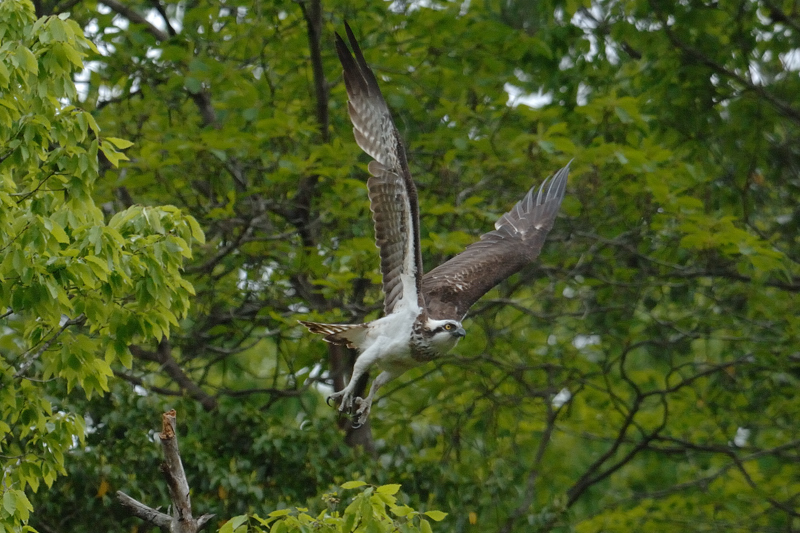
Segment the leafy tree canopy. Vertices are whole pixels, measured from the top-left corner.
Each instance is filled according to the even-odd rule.
[[[0,260],[3,306],[3,453],[13,460],[4,525],[27,520],[26,494],[36,510],[29,522],[42,531],[118,530],[139,524],[111,501],[114,490],[169,500],[157,477],[158,452],[147,429],[166,406],[178,408],[195,507],[224,519],[300,506],[297,520],[333,509],[319,497],[352,478],[378,486],[402,484],[398,504],[449,513],[438,526],[447,531],[797,530],[800,522],[798,359],[798,192],[800,14],[792,1],[676,3],[642,0],[381,3],[361,1],[179,2],[159,0],[39,1],[36,6],[0,1],[0,105],[2,196]],[[323,399],[350,358],[300,331],[296,318],[349,322],[378,317],[383,303],[364,179],[367,159],[353,142],[332,34],[352,24],[404,136],[420,194],[424,263],[430,269],[472,242],[530,188],[574,157],[567,199],[539,262],[498,286],[472,309],[457,355],[407,374],[388,387],[364,430],[341,429]],[[32,479],[50,480],[58,490],[44,491]],[[533,106],[512,95],[542,94]],[[262,527],[254,516],[235,527]]]
[[[93,114],[72,105],[79,97],[72,77],[83,68],[83,58],[95,48],[76,23],[65,16],[36,19],[31,4],[0,1],[0,202],[0,351],[0,452],[3,456],[1,530],[27,522],[32,508],[25,489],[36,492],[42,483],[50,488],[58,475],[64,473],[69,450],[86,445],[84,413],[73,409],[65,395],[53,395],[49,382],[55,378],[66,394],[78,387],[87,398],[108,391],[113,366],[132,366],[128,345],[138,339],[167,336],[187,309],[193,286],[179,274],[184,259],[191,257],[192,240],[204,238],[197,223],[174,207],[132,207],[107,218],[92,198],[98,171],[99,152],[113,166],[126,157],[119,151],[132,145],[128,140],[102,136]]]

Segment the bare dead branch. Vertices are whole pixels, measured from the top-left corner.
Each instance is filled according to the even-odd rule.
[[[119,502],[124,506],[135,516],[160,528],[169,530],[172,519],[170,516],[148,506],[140,502],[121,491],[117,491],[116,495]]]
[[[188,483],[180,456],[176,431],[176,411],[172,410],[162,415],[162,431],[159,436],[161,441],[164,461],[161,465],[160,469],[166,480],[168,486],[173,508],[173,517],[179,524],[172,530],[188,533],[196,531],[196,523],[192,516],[191,504]]]
[[[197,533],[215,515],[207,514],[195,520],[192,515],[189,486],[182,463],[178,446],[176,428],[176,410],[171,410],[162,414],[162,431],[159,435],[164,456],[164,463],[159,467],[168,485],[172,506],[172,516],[164,514],[141,503],[120,491],[116,492],[118,500],[136,516],[158,527],[166,529],[172,533]]]

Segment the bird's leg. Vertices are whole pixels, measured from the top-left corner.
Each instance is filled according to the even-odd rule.
[[[339,411],[350,414],[353,413],[354,402],[356,399],[354,396],[354,390],[357,385],[360,378],[367,371],[374,361],[377,350],[372,351],[367,350],[357,358],[353,368],[353,372],[347,385],[341,391],[331,394],[327,399],[328,405],[332,401],[339,404]]]
[[[388,371],[383,371],[373,382],[369,393],[366,398],[356,398],[354,403],[356,409],[353,415],[353,423],[354,427],[360,427],[368,418],[375,395],[378,389],[398,375]]]

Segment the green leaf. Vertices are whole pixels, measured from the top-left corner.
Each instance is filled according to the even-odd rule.
[[[125,139],[114,137],[106,137],[104,140],[114,145],[118,149],[125,149],[131,147],[134,143]]]
[[[248,515],[241,515],[230,518],[220,529],[218,533],[232,533],[240,526],[245,523],[248,519]]]
[[[38,64],[36,59],[32,52],[28,48],[21,46],[17,47],[16,58],[21,67],[22,65],[29,70],[31,74],[36,75],[38,74]]]
[[[202,90],[202,83],[195,78],[188,76],[184,78],[184,84],[186,88],[189,92],[193,94],[199,94]]]
[[[367,483],[363,481],[350,481],[341,485],[340,487],[344,489],[352,489],[360,487],[367,485]]]
[[[108,281],[108,274],[110,271],[107,261],[103,261],[103,260],[94,255],[88,255],[83,258],[96,276],[103,281]]]
[[[447,515],[448,514],[441,511],[435,510],[431,510],[433,511],[428,511],[424,513],[425,515],[438,522],[444,519]]]
[[[429,522],[428,521],[424,519],[420,519],[420,529],[421,533],[432,533],[432,529]]]
[[[389,485],[384,485],[377,487],[376,492],[380,494],[394,495],[398,492],[401,487],[401,484],[387,484]]]
[[[118,166],[120,161],[124,160],[128,160],[128,157],[124,154],[115,150],[112,144],[106,141],[101,142],[99,147],[100,149],[112,165],[116,167]]]
[[[202,230],[196,220],[192,216],[188,216],[184,218],[189,225],[192,233],[192,237],[201,244],[205,244],[205,236]]]
[[[51,226],[49,229],[50,233],[56,240],[58,242],[62,244],[69,244],[70,240],[66,233],[61,225],[56,222],[51,220]]]
[[[392,513],[400,517],[405,517],[415,512],[413,508],[405,505],[400,506],[393,506],[390,508]]]
[[[14,516],[16,512],[17,508],[17,499],[15,494],[13,490],[7,489],[3,495],[3,507],[10,516]]]

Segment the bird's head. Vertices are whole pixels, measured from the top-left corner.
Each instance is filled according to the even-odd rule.
[[[460,322],[455,320],[435,320],[429,318],[425,323],[424,328],[424,332],[430,343],[436,347],[436,349],[443,353],[448,351],[454,347],[460,338],[464,337],[466,333]]]

